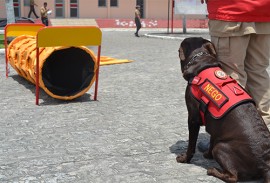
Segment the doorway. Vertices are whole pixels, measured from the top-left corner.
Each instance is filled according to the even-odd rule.
[[[144,0],[136,0],[136,5],[140,5],[140,8],[141,18],[144,18]]]

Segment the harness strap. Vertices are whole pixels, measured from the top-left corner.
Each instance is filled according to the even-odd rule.
[[[202,120],[204,126],[205,124],[205,119],[204,115],[208,108],[208,105],[210,101],[209,100],[209,99],[204,96],[202,96],[200,101],[199,110],[200,108],[200,113]]]

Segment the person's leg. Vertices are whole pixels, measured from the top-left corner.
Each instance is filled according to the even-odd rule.
[[[137,18],[135,18],[136,29],[135,36],[139,37],[138,33],[141,27],[141,24],[139,19]]]
[[[36,14],[35,9],[33,6],[33,12],[36,18],[38,18],[40,17]]]
[[[139,28],[138,30],[138,25],[136,25],[136,29],[135,36],[139,37],[138,36],[138,32]]]
[[[46,23],[45,18],[42,17],[41,19],[43,24],[46,25]]]
[[[45,25],[48,26],[48,18],[45,18]]]
[[[141,28],[141,23],[139,19],[138,21],[137,34]]]
[[[136,33],[138,36],[139,29],[140,29],[138,24],[137,24],[136,29]]]
[[[245,69],[245,64],[246,54],[250,39],[250,35],[245,35],[247,36],[231,37],[211,37],[211,41],[212,41],[216,49],[218,57],[218,59],[221,63],[222,64],[222,68],[227,74],[231,76],[235,79],[244,87],[246,86],[247,79],[247,75]]]
[[[136,29],[135,36],[139,35],[138,34],[138,26],[136,18],[135,17],[135,21]]]
[[[32,17],[31,16],[31,14],[33,10],[32,6],[30,6],[29,15],[28,13],[28,18]]]
[[[253,98],[256,103],[258,109],[264,120],[266,124],[270,124],[270,79],[267,70],[269,66],[270,52],[270,35],[260,35],[252,34],[251,37],[249,46],[247,51],[247,55],[245,65],[245,70],[247,74],[247,79],[246,88]]]

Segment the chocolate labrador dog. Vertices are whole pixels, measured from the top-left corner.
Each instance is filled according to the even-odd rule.
[[[189,142],[187,152],[177,156],[176,161],[182,163],[189,163],[195,152],[200,126],[205,125],[205,129],[210,135],[210,146],[208,151],[204,153],[204,157],[209,158],[214,158],[221,168],[209,168],[206,174],[214,176],[226,182],[235,182],[263,178],[264,183],[270,183],[270,133],[262,118],[258,112],[251,98],[243,88],[233,79],[224,73],[220,67],[215,49],[211,42],[202,38],[194,38],[196,37],[183,40],[180,46],[179,55],[181,62],[181,68],[184,79],[188,81],[186,89],[185,97],[188,113]]]

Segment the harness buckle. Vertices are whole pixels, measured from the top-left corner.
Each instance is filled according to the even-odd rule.
[[[244,91],[242,89],[235,86],[234,85],[233,90],[234,94],[236,95],[240,95],[244,94]]]

